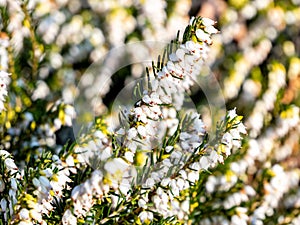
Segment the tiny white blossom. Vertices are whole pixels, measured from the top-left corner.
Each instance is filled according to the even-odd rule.
[[[144,95],[142,99],[144,103],[149,104],[150,104],[151,100],[152,99],[148,96],[150,95]]]
[[[190,20],[189,24],[192,25],[195,19],[196,19],[193,15]]]
[[[196,49],[196,43],[193,41],[187,41],[183,47],[184,48],[190,52],[194,52]]]
[[[142,211],[139,215],[139,217],[142,223],[144,223],[146,221],[152,221],[153,219],[153,213],[151,212],[146,211]]]
[[[20,219],[23,220],[28,220],[29,218],[29,213],[28,209],[24,208],[23,207],[20,211],[19,216],[20,214]]]
[[[0,156],[5,156],[6,157],[10,156],[10,153],[5,150],[0,150]]]
[[[75,187],[74,187],[71,193],[71,198],[74,200],[76,200],[79,195],[81,190],[81,186],[80,185]]]
[[[174,62],[180,61],[179,60],[179,59],[177,55],[175,54],[177,53],[173,53],[169,55],[169,59]]]
[[[40,209],[39,210],[36,206],[36,208],[30,210],[29,215],[30,213],[30,218],[31,216],[34,220],[41,221],[42,219],[42,215]]]
[[[196,30],[196,35],[199,40],[206,42],[209,44],[211,44],[211,39],[209,34],[204,32],[203,30],[199,29]]]
[[[137,134],[137,132],[136,128],[130,128],[127,135],[127,138],[130,140],[134,138],[136,138]]]
[[[161,186],[166,187],[168,186],[171,180],[170,178],[164,178],[163,180],[162,178],[161,185]]]
[[[189,212],[190,206],[189,202],[190,201],[186,200],[182,202],[181,205],[181,209],[185,212]]]
[[[208,169],[210,165],[208,157],[205,156],[201,157],[201,158],[199,162],[202,169],[207,170]]]
[[[175,148],[173,146],[167,146],[166,145],[165,150],[168,154],[170,152]]]
[[[152,188],[155,184],[155,183],[154,179],[150,177],[150,179],[149,177],[143,185],[144,188]]]
[[[72,213],[69,209],[67,210],[66,210],[62,218],[62,224],[65,225],[72,225],[77,224],[77,219]]]
[[[232,141],[233,137],[231,133],[227,132],[223,135],[221,142],[226,145],[231,147],[232,145]]]
[[[203,17],[202,20],[202,24],[206,27],[214,25],[216,22],[213,20],[212,19]]]
[[[41,185],[40,181],[36,178],[33,178],[32,181],[33,185],[37,188]]]
[[[143,199],[139,199],[138,202],[139,207],[143,208],[147,208],[146,207],[147,202]]]
[[[180,49],[177,50],[176,53],[177,58],[181,61],[184,60],[185,52],[184,50],[180,48]]]
[[[218,30],[213,26],[208,26],[204,28],[205,31],[210,34],[214,34],[218,33]]]
[[[11,188],[15,190],[19,189],[17,187],[17,183],[16,178],[11,178]]]
[[[53,171],[49,168],[47,168],[41,172],[45,174],[44,175],[48,178],[52,176],[53,175]]]
[[[15,163],[14,164],[14,160],[10,158],[6,158],[4,162],[5,162],[5,166],[10,170],[17,170],[18,169]]]
[[[121,172],[125,171],[128,167],[129,166],[123,159],[119,158],[115,158],[105,163],[104,168],[105,170],[111,174],[116,174],[117,172]]]
[[[233,109],[229,111],[228,110],[228,114],[229,120],[230,120],[234,119],[237,115],[236,112],[236,108]]]
[[[237,129],[240,133],[245,134],[247,134],[247,132],[246,128],[243,123],[239,123],[237,127]]]
[[[199,179],[199,173],[196,171],[192,171],[188,173],[188,179],[189,181],[194,183],[195,182]]]
[[[127,160],[132,163],[134,160],[133,161],[134,155],[132,152],[125,152],[124,156],[126,160]]]
[[[137,127],[137,130],[139,134],[139,136],[140,134],[142,138],[146,138],[147,134],[146,128],[144,126],[140,125]]]
[[[46,188],[50,188],[51,187],[50,182],[51,181],[47,180],[49,179],[44,176],[40,176],[39,178],[39,182],[42,183],[40,184]]]

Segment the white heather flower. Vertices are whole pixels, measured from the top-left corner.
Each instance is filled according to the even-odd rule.
[[[176,54],[177,53],[173,53],[169,55],[169,59],[174,62],[180,61],[179,60],[179,59]]]
[[[176,55],[179,60],[180,61],[184,60],[185,52],[185,50],[183,49],[177,49],[176,51]]]
[[[138,107],[133,109],[133,113],[136,117],[137,120],[145,123],[147,122],[147,116],[144,111],[143,111],[141,107]]]
[[[248,185],[246,185],[244,189],[247,195],[251,196],[255,196],[256,195],[256,191],[254,190],[252,186]]]
[[[212,42],[209,34],[200,29],[197,29],[196,31],[196,35],[198,39],[207,43],[207,44],[211,44],[211,42]]]
[[[48,178],[52,176],[53,175],[53,171],[49,168],[47,168],[42,171],[42,175],[44,175]]]
[[[139,199],[138,202],[138,206],[142,208],[145,208],[146,210],[147,206],[147,202],[143,199]]]
[[[136,128],[132,127],[134,128],[130,128],[128,132],[127,137],[129,140],[133,139],[137,137],[137,132]]]
[[[207,170],[208,169],[210,165],[210,161],[209,161],[208,157],[204,156],[202,158],[201,156],[200,162],[199,160],[200,166],[201,168],[205,170]]]
[[[30,214],[30,218],[31,216],[34,220],[41,221],[42,221],[42,217],[41,210],[37,207],[40,207],[36,204],[33,209],[31,209],[29,213]]]
[[[140,125],[137,127],[137,131],[139,135],[141,135],[142,138],[146,138],[147,134],[146,128],[144,126]]]
[[[216,151],[214,150],[213,149],[210,153],[209,158],[211,162],[211,165],[214,166],[217,161],[218,161],[220,157]]]
[[[44,176],[40,176],[39,179],[40,184],[44,187],[46,188],[50,188],[51,187],[50,182],[47,177]]]
[[[143,185],[144,188],[152,188],[155,184],[155,183],[154,179],[150,177],[150,179],[149,177]]]
[[[142,223],[146,222],[147,221],[152,221],[153,219],[153,213],[148,211],[142,211],[139,215],[139,217]]]
[[[199,178],[199,174],[198,171],[190,171],[188,174],[188,181],[192,182],[192,183],[196,182]]]
[[[11,188],[15,190],[17,190],[17,183],[16,178],[11,178]]]
[[[186,200],[182,202],[181,205],[181,209],[185,212],[189,212],[190,206],[190,204],[188,200]]]
[[[5,156],[5,158],[11,155],[10,154],[10,153],[5,150],[0,150],[0,156]]]
[[[232,145],[238,148],[242,147],[241,146],[241,140],[240,142],[241,138],[240,133],[237,129],[232,129],[231,131],[230,129],[230,133],[232,136]]]
[[[105,170],[111,174],[122,173],[127,169],[129,165],[122,159],[120,158],[115,158],[105,163],[104,168]]]
[[[79,185],[77,186],[75,186],[72,191],[71,194],[71,198],[74,200],[72,201],[76,201],[76,200],[80,194],[81,188],[81,186]]]
[[[192,16],[190,20],[189,25],[193,25],[193,23],[196,18],[193,16]]]
[[[126,152],[125,152],[124,156],[126,160],[127,160],[132,163],[133,163],[134,159],[134,155],[133,152],[128,152],[130,151]]]
[[[167,178],[162,179],[161,184],[161,186],[166,187],[168,186],[171,180],[171,179],[167,177]]]
[[[29,218],[29,213],[28,209],[24,208],[22,210],[21,208],[19,215],[20,215],[20,219],[23,220],[28,220]]]
[[[167,146],[166,145],[165,150],[168,154],[170,152],[175,148],[173,146]]]
[[[238,132],[239,132],[243,134],[247,134],[247,132],[246,128],[243,123],[239,123],[237,127]]]
[[[66,210],[62,218],[62,224],[65,225],[72,225],[77,224],[77,219],[72,213],[69,209],[67,210]]]
[[[207,26],[209,27],[205,27],[204,29],[207,33],[211,34],[215,34],[219,32],[218,31],[214,26]]]
[[[228,110],[228,114],[229,120],[230,120],[234,119],[237,115],[236,112],[236,108],[233,109],[229,111]]]
[[[205,27],[209,27],[210,26],[215,25],[216,22],[213,20],[209,18],[202,18],[202,23]]]
[[[226,132],[223,136],[221,142],[230,148],[232,147],[232,143],[233,137],[231,133]]]
[[[15,163],[14,164],[14,160],[10,158],[6,158],[4,162],[6,167],[10,170],[18,170],[18,169]]]

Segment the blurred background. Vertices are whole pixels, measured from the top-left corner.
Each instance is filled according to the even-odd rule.
[[[216,27],[221,31],[214,38],[212,49],[207,60],[207,65],[200,77],[212,75],[216,77],[228,110],[236,107],[238,115],[243,115],[248,131],[241,150],[209,174],[202,175],[204,185],[197,188],[193,204],[195,223],[204,224],[241,224],[243,220],[253,224],[300,224],[300,190],[299,186],[300,168],[300,124],[299,120],[300,92],[300,0],[294,0],[193,0],[179,0],[175,1],[155,0],[30,0],[18,5],[16,0],[0,0],[1,17],[0,48],[0,69],[11,73],[11,81],[9,89],[9,97],[6,103],[7,111],[1,113],[0,121],[1,146],[14,154],[16,162],[23,166],[29,157],[45,148],[55,152],[69,139],[73,140],[71,126],[74,115],[73,96],[79,95],[77,85],[82,76],[93,63],[103,60],[111,49],[130,43],[146,40],[168,42],[175,38],[178,30],[182,31],[192,16],[207,17],[217,21]],[[109,80],[105,89],[101,93],[98,108],[100,116],[109,113],[112,102],[123,87],[132,80],[140,77],[146,72],[142,64],[132,64],[121,69]],[[205,95],[201,89],[195,87],[190,96],[205,118],[209,111]],[[134,58],[138,52],[132,52],[128,57]],[[90,93],[84,93],[89,99]]]

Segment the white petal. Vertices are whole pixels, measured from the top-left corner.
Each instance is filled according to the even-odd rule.
[[[143,137],[146,137],[147,134],[146,129],[145,127],[140,125],[140,126],[137,127],[137,130],[139,134]]]
[[[207,170],[210,165],[208,157],[204,156],[202,157],[201,158],[199,162],[202,169]]]
[[[136,128],[132,127],[134,128],[131,128],[129,129],[127,138],[130,140],[134,138],[136,138],[137,134],[137,132]]]
[[[219,32],[218,31],[215,27],[211,26],[207,26],[209,27],[205,27],[204,29],[207,33],[211,34],[215,34]]]
[[[169,55],[169,59],[174,62],[175,62],[179,61],[179,57],[178,59],[177,54],[173,53]]]
[[[202,18],[202,24],[207,27],[207,26],[211,26],[215,24],[216,22],[213,20],[209,18]]]
[[[20,214],[20,219],[23,220],[28,220],[29,218],[29,211],[26,209],[24,208],[20,211],[19,216]]]
[[[210,38],[209,34],[205,33],[203,30],[199,29],[198,30],[197,28],[196,33],[197,38],[203,41],[206,41],[210,39]]]
[[[165,151],[168,153],[174,149],[174,147],[172,146],[166,146]]]
[[[176,51],[176,55],[179,60],[183,60],[184,59],[185,51],[183,49],[179,49]]]
[[[6,167],[10,170],[17,170],[18,169],[15,163],[14,164],[14,160],[10,158],[6,158],[8,159],[5,159],[5,163]]]

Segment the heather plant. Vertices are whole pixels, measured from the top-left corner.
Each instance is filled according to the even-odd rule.
[[[299,77],[300,71],[299,46],[299,1],[222,1],[167,1],[161,0],[131,1],[97,0],[31,1],[0,1],[1,22],[0,43],[0,135],[0,202],[1,224],[256,224],[299,224],[299,182],[300,178],[299,141]]]

